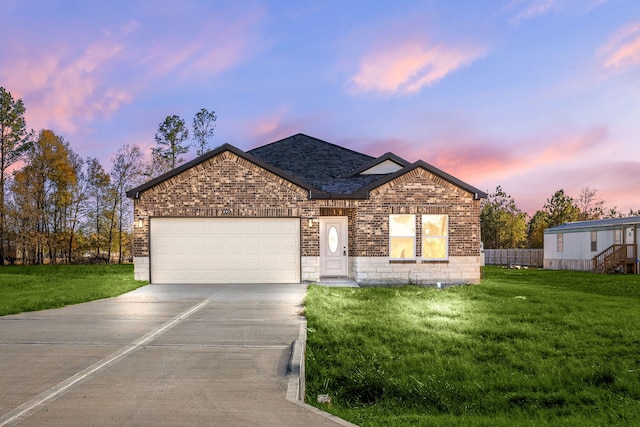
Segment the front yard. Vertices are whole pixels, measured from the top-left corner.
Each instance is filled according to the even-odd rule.
[[[144,285],[146,282],[134,280],[133,265],[36,265],[32,266],[8,266],[0,267],[0,315],[14,314],[26,311],[33,311],[61,307],[67,305],[116,296]]]
[[[592,425],[640,425],[640,276],[616,275],[536,270],[505,270],[493,267],[486,270],[486,276],[481,285],[457,287],[442,290],[414,287],[392,288],[335,288],[311,287],[306,300],[308,327],[306,391],[307,402],[362,426],[415,425],[441,426]],[[331,405],[317,403],[318,394],[329,394]]]

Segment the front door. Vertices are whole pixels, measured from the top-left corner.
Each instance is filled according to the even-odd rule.
[[[634,244],[635,242],[635,232],[634,227],[627,227],[625,231],[625,244]]]
[[[320,217],[320,276],[348,276],[348,217]]]

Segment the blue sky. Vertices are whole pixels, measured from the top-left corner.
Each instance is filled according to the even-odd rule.
[[[558,188],[575,197],[583,187],[595,188],[607,206],[621,210],[640,209],[640,157],[638,153],[640,113],[640,4],[637,0],[369,1],[78,1],[4,0],[0,13],[4,43],[0,43],[0,85],[25,102],[28,128],[49,128],[62,135],[81,156],[99,157],[107,169],[115,149],[125,143],[151,147],[159,124],[168,115],[177,114],[190,124],[194,114],[204,107],[219,114],[213,146],[228,143],[245,150],[300,132],[372,155],[391,151],[410,161],[421,159],[491,193],[500,184],[525,212],[535,213]]]

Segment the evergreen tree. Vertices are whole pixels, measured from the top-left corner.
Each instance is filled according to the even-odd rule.
[[[495,192],[488,195],[487,199],[482,202],[482,207],[480,217],[482,236],[484,247],[488,249],[517,248],[523,247],[526,242],[526,229],[527,225],[526,214],[518,208],[513,198],[504,192],[499,185]]]
[[[564,190],[560,189],[554,193],[554,195],[544,204],[543,211],[547,214],[548,220],[548,227],[555,227],[570,222],[580,221],[580,211],[573,198],[565,194]]]
[[[7,175],[8,169],[18,161],[29,149],[31,145],[31,134],[27,134],[26,127],[26,123],[24,118],[25,108],[21,99],[14,100],[10,92],[6,91],[4,87],[0,87],[0,266],[4,266],[5,256],[5,245],[7,240],[6,217],[6,196],[5,192]]]
[[[163,162],[166,166],[167,170],[173,169],[184,160],[180,156],[187,153],[190,147],[190,144],[183,144],[188,138],[189,132],[185,125],[185,122],[178,115],[167,116],[164,122],[160,123],[158,131],[155,136],[155,140],[159,146],[152,148],[152,153],[154,160]]]

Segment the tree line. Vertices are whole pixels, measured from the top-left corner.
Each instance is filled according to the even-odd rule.
[[[609,208],[605,207],[604,201],[599,198],[597,190],[587,187],[582,188],[575,198],[570,196],[562,189],[557,190],[546,202],[541,209],[530,216],[518,208],[512,196],[504,192],[499,185],[481,204],[481,228],[482,240],[485,248],[490,249],[523,248],[543,248],[545,229],[561,225],[568,222],[593,220],[640,215],[640,210],[631,210],[627,213],[619,212],[616,207]]]
[[[119,263],[131,255],[132,233],[131,201],[126,197],[126,190],[174,168],[184,161],[182,157],[195,145],[197,156],[209,151],[217,118],[216,113],[203,108],[194,116],[192,124],[192,141],[185,121],[176,115],[169,115],[159,126],[149,160],[138,145],[123,144],[111,158],[111,169],[108,173],[97,158],[81,158],[63,137],[48,129],[27,132],[24,103],[19,99],[15,101],[10,93],[0,86],[0,266],[17,261],[26,264],[110,261],[115,254]],[[485,248],[542,248],[544,230],[567,222],[627,216],[640,215],[640,210],[621,213],[615,208],[606,208],[594,189],[584,187],[575,199],[561,189],[555,192],[532,217],[518,208],[513,198],[498,187],[481,204],[481,224],[482,240]]]
[[[24,117],[26,109],[21,99],[16,100],[4,87],[0,87],[0,266],[17,262],[25,264],[93,262],[123,262],[131,256],[132,232],[131,202],[126,196],[127,190],[174,168],[184,160],[180,156],[188,152],[191,145],[188,140],[189,132],[181,118],[175,115],[169,116],[160,124],[155,137],[157,144],[148,160],[140,146],[127,144],[120,146],[111,158],[110,171],[106,170],[97,158],[81,158],[72,148],[69,142],[52,130],[28,131]],[[215,113],[202,108],[193,118],[193,134],[198,156],[209,150],[209,141],[212,137],[216,119]]]

